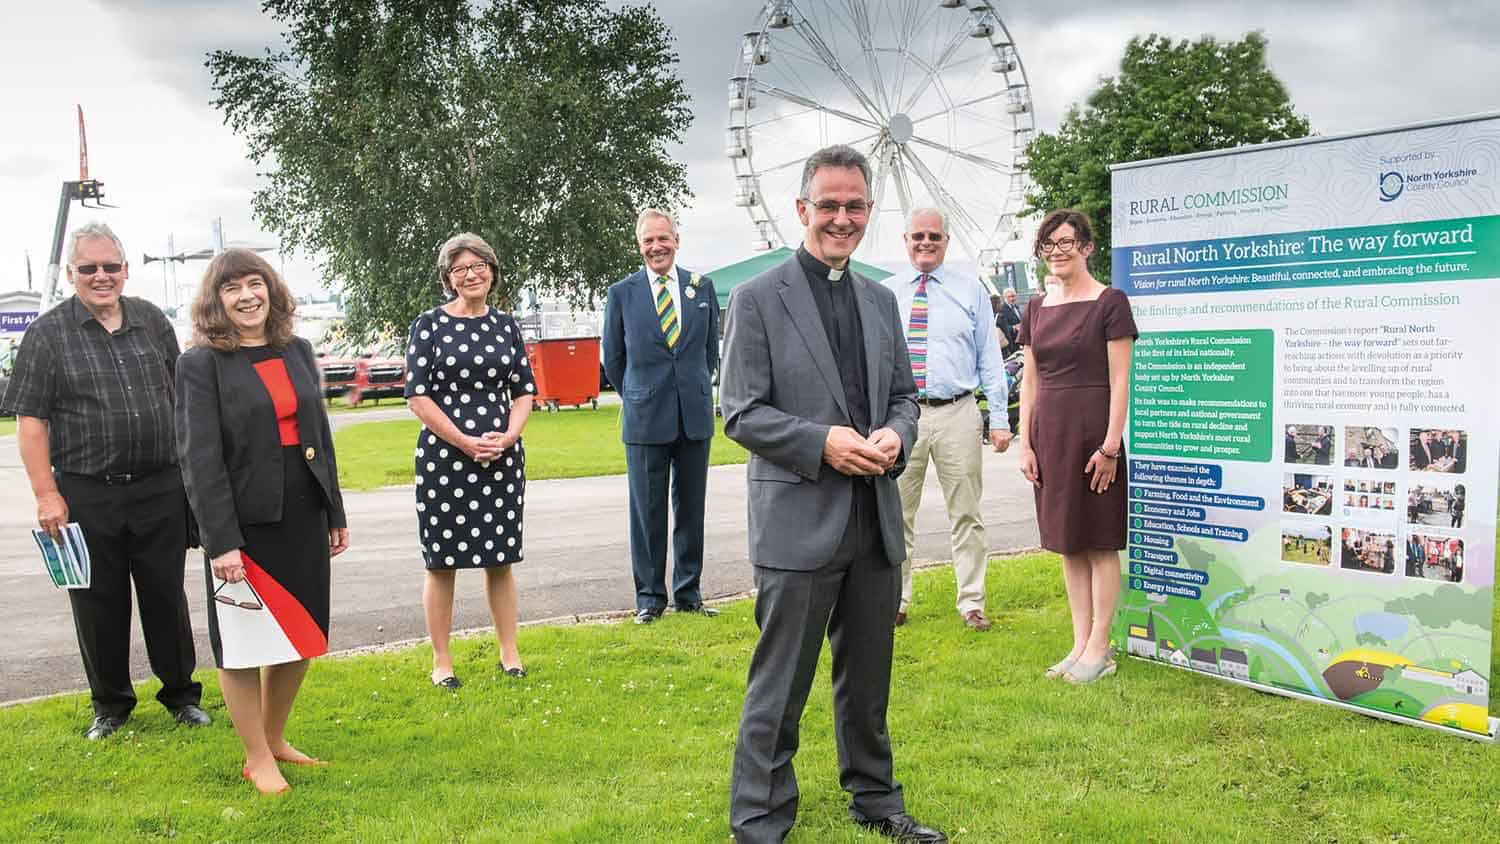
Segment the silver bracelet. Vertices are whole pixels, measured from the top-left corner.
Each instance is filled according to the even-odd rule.
[[[1118,459],[1121,455],[1121,451],[1117,451],[1112,454],[1105,451],[1101,445],[1095,449],[1099,454],[1109,459]]]

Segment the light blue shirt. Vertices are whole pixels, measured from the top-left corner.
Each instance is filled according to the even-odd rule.
[[[991,409],[990,423],[991,429],[1004,429],[1008,423],[1004,409],[1008,403],[1009,383],[995,330],[989,291],[977,277],[941,265],[931,274],[927,285],[928,317],[927,371],[925,396],[932,399],[947,399],[982,385]],[[920,273],[911,269],[907,274],[893,275],[881,282],[895,293],[904,328],[908,325]]]

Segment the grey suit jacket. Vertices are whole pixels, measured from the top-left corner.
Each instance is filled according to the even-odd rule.
[[[750,560],[757,566],[810,572],[829,562],[842,537],[850,511],[853,484],[867,481],[843,475],[822,462],[822,450],[831,425],[850,425],[842,381],[804,271],[795,256],[735,289],[728,307],[720,392],[726,434],[752,452],[748,462]],[[896,298],[889,290],[851,272],[864,334],[872,430],[887,426],[899,435],[903,449],[890,473],[874,478],[883,544],[889,564],[898,564],[905,556],[900,498],[896,482],[916,437],[919,408]]]

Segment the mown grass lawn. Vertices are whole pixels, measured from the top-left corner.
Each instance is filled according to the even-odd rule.
[[[0,418],[0,436],[6,436],[15,435],[17,428],[17,421],[15,417]]]
[[[454,695],[427,685],[428,648],[316,662],[294,716],[291,737],[299,746],[332,760],[325,770],[285,769],[295,791],[282,798],[258,798],[238,776],[239,748],[208,672],[201,672],[215,726],[196,731],[173,727],[146,684],[128,730],[99,745],[81,740],[89,705],[82,694],[0,711],[0,841],[103,841],[126,840],[396,842],[724,842],[732,747],[755,630],[749,601],[732,604],[719,619],[668,615],[660,624],[523,628],[520,642],[532,677],[519,682],[497,676],[494,643],[485,637],[457,642],[458,670],[467,685]],[[1493,836],[1500,775],[1491,746],[1256,692],[1167,667],[1124,660],[1116,678],[1080,689],[1040,675],[1068,647],[1067,614],[1055,556],[1040,554],[993,562],[988,585],[995,631],[971,635],[951,610],[952,570],[919,574],[912,623],[899,630],[890,715],[896,766],[911,812],[962,842],[1075,841],[1477,842]],[[803,800],[792,842],[876,842],[849,824],[837,778],[826,651],[804,723],[797,765]]]
[[[625,474],[625,449],[620,437],[618,405],[587,409],[568,409],[557,413],[533,412],[523,433],[528,480],[535,480]],[[367,490],[383,486],[412,484],[416,437],[421,424],[414,419],[348,425],[335,433],[341,487],[347,490]],[[745,463],[747,451],[724,436],[722,419],[716,421],[716,434],[711,447],[711,465]]]

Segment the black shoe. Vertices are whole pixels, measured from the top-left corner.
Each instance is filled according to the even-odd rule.
[[[903,844],[944,844],[949,840],[943,832],[923,826],[906,813],[900,813],[877,821],[857,820],[860,825]]]
[[[660,608],[644,608],[638,610],[634,617],[634,623],[638,625],[648,624],[658,619],[662,616],[664,609]]]
[[[128,716],[96,716],[91,725],[83,735],[87,740],[102,740],[116,732],[127,720]]]
[[[181,707],[169,710],[177,723],[187,726],[194,727],[208,726],[212,723],[211,717],[196,704],[190,704]]]
[[[718,609],[699,602],[698,604],[680,605],[676,607],[676,613],[683,613],[698,614],[707,617],[716,617],[721,613]]]
[[[432,682],[434,686],[452,691],[461,688],[462,683],[456,676],[450,675],[439,679],[433,679]]]
[[[498,666],[504,674],[512,678],[521,679],[529,676],[523,667],[511,667],[507,668],[502,662]]]

